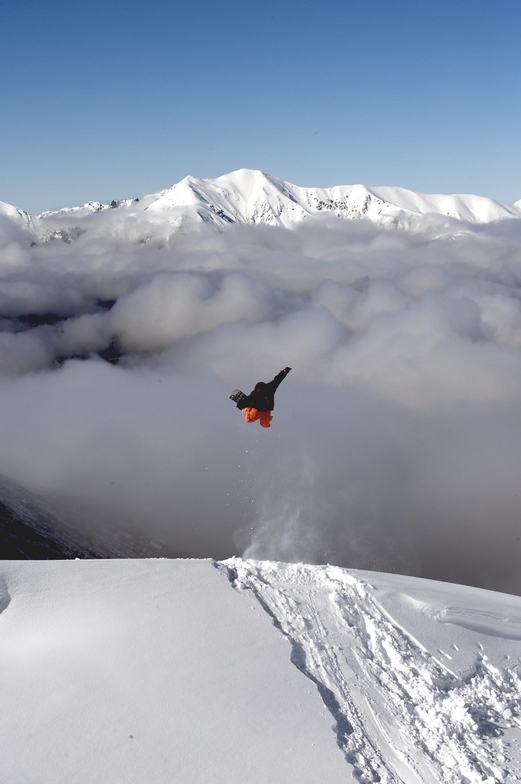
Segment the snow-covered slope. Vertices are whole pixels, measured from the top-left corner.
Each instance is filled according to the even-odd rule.
[[[162,783],[263,784],[270,782],[381,782],[385,784],[513,784],[521,778],[521,684],[518,673],[521,646],[521,598],[419,579],[326,567],[234,560],[224,561],[91,561],[0,563],[1,768],[3,781],[18,784]]]
[[[306,188],[297,186],[256,170],[242,169],[214,179],[201,179],[189,176],[166,190],[138,199],[124,199],[106,204],[91,202],[81,207],[67,208],[54,212],[46,212],[35,218],[9,205],[0,205],[0,217],[4,216],[31,234],[32,240],[39,242],[55,238],[70,242],[87,232],[109,233],[124,224],[130,237],[139,223],[139,241],[146,242],[153,236],[166,236],[178,232],[187,233],[209,224],[221,229],[234,224],[264,224],[289,227],[313,215],[332,215],[348,219],[366,218],[391,227],[414,227],[419,216],[432,214],[461,221],[482,223],[509,218],[521,218],[520,209],[484,197],[469,195],[440,195],[424,194],[397,187],[368,188],[363,185],[336,186],[331,188]]]
[[[28,243],[35,240],[39,235],[39,219],[31,216],[25,211],[4,202],[0,200],[0,245],[4,245],[10,242],[15,241]]]

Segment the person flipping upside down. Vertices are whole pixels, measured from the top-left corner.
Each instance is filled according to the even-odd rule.
[[[290,371],[291,367],[285,367],[270,383],[258,382],[250,395],[246,396],[238,390],[230,396],[236,403],[238,408],[243,411],[245,422],[252,423],[259,420],[260,425],[265,428],[269,428],[272,417],[272,412],[274,408],[274,396],[277,389],[280,384]]]

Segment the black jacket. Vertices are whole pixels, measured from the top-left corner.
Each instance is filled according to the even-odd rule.
[[[282,381],[290,371],[291,367],[287,367],[274,377],[274,379],[268,383],[259,382],[251,394],[243,398],[237,405],[241,410],[247,407],[250,407],[262,412],[272,411],[274,408],[274,398],[275,392]]]

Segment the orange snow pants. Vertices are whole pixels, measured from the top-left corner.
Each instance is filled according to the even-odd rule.
[[[271,412],[261,412],[254,408],[248,407],[243,410],[245,422],[252,423],[259,420],[261,426],[265,428],[269,428],[272,417]]]

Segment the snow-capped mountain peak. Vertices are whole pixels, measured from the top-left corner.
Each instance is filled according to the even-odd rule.
[[[519,210],[514,206],[506,205],[485,197],[470,195],[452,195],[424,194],[398,187],[383,187],[369,188],[362,184],[321,188],[309,188],[296,186],[258,170],[241,169],[214,179],[201,179],[189,176],[158,195],[147,209],[154,213],[175,210],[196,210],[200,220],[221,225],[228,223],[262,223],[289,227],[311,215],[327,213],[350,219],[364,217],[393,225],[408,218],[432,213],[472,222],[487,222],[508,217],[519,217]]]
[[[201,179],[189,176],[162,193],[147,209],[153,213],[182,208],[195,208],[201,220],[221,225],[232,223],[263,223],[283,225],[288,227],[305,216],[305,212],[299,206],[298,201],[293,194],[291,186],[260,171],[246,169],[242,169],[214,179]]]
[[[16,207],[0,202],[0,227],[8,234],[10,225],[15,239],[36,242],[59,238],[69,242],[84,234],[94,231],[125,233],[121,227],[129,219],[135,226],[139,223],[140,236],[129,236],[130,241],[145,242],[152,236],[164,238],[177,233],[188,234],[206,224],[222,230],[233,224],[262,224],[290,228],[310,217],[333,216],[349,220],[364,218],[389,228],[415,229],[424,215],[438,216],[442,221],[451,220],[480,223],[521,217],[521,201],[511,206],[485,197],[470,195],[425,194],[398,187],[368,187],[362,184],[318,188],[297,186],[258,170],[241,169],[216,178],[204,179],[189,175],[169,188],[142,198],[114,200],[109,203],[91,201],[80,207],[67,208],[33,217]],[[114,223],[109,215],[114,212]]]

